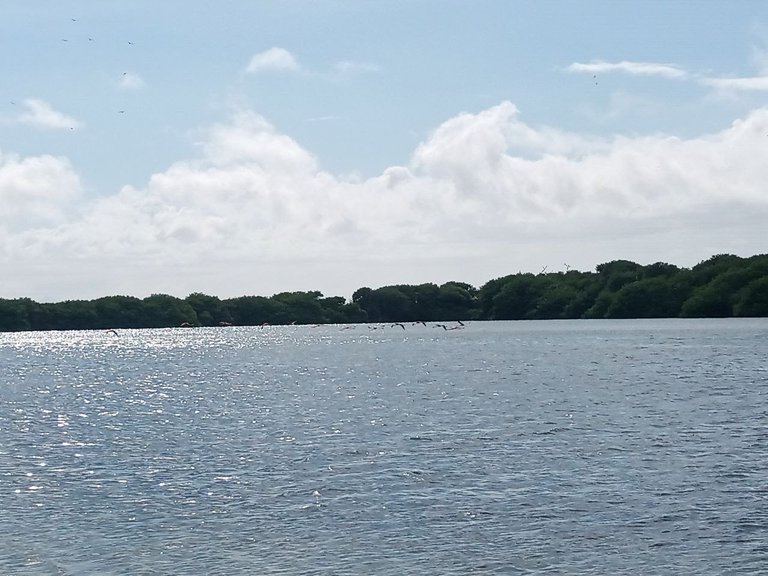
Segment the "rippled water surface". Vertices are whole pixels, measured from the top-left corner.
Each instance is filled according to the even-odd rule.
[[[223,575],[256,574],[410,575],[491,574],[755,574],[768,572],[768,320],[675,321],[472,323],[457,331],[428,326],[310,326],[155,330],[0,334],[0,574],[47,575]]]

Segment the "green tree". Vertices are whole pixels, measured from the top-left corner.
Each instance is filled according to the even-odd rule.
[[[323,293],[316,291],[310,292],[286,292],[277,294],[272,297],[274,301],[284,305],[290,318],[289,322],[300,324],[310,324],[321,323],[325,321],[324,312],[320,302]]]
[[[365,321],[366,317],[364,312],[357,303],[353,302],[349,303],[342,297],[334,296],[336,297],[328,297],[320,298],[319,303],[322,310],[322,321],[328,323],[352,323]]]
[[[527,273],[512,276],[505,281],[497,294],[493,297],[491,315],[491,319],[502,320],[532,319],[536,317],[538,303],[548,287],[550,282],[548,278],[542,275]]]
[[[97,317],[94,305],[91,301],[77,300],[71,300],[58,303],[47,303],[40,305],[45,314],[45,326],[41,329],[48,330],[76,330],[93,329],[97,322]]]
[[[572,309],[571,305],[579,299],[579,292],[577,288],[564,282],[553,282],[546,287],[536,302],[535,317],[543,319],[554,319],[571,318]]]
[[[707,275],[712,278],[708,283],[695,289],[682,306],[681,315],[687,317],[728,317],[733,316],[735,311],[734,307],[740,298],[740,294],[752,282],[768,275],[768,260],[764,259],[747,260],[739,259],[735,260],[728,258],[728,265],[721,265],[716,268],[721,272],[715,276]]]
[[[679,315],[681,306],[687,294],[680,291],[678,286],[665,276],[652,276],[652,277],[636,281],[625,285],[616,292],[609,305],[605,315],[609,318],[652,318],[675,317]]]
[[[399,286],[387,286],[375,289],[371,295],[371,309],[367,311],[369,318],[375,322],[384,322],[407,321],[416,320],[412,310],[412,301],[410,297],[403,292]]]
[[[641,274],[643,278],[650,278],[663,277],[668,278],[676,276],[680,272],[680,268],[674,265],[662,262],[658,262],[642,267]]]
[[[18,331],[29,330],[31,327],[27,313],[26,307],[24,302],[20,300],[10,300],[0,299],[0,331]]]
[[[145,327],[147,322],[144,302],[138,298],[127,296],[113,296],[96,299],[93,303],[96,319],[94,328],[104,329],[109,328],[140,328]]]
[[[737,256],[729,254],[718,254],[698,264],[691,269],[692,275],[692,280],[695,286],[705,285],[718,276],[734,268],[740,267],[742,262],[741,258]]]
[[[616,292],[624,285],[640,279],[642,274],[642,266],[634,262],[625,260],[615,260],[610,262],[601,264],[596,267],[599,279],[604,287],[611,292]]]
[[[195,312],[199,323],[203,326],[217,326],[221,323],[231,323],[232,320],[230,312],[218,297],[212,296],[197,292],[187,295],[185,300],[192,308]]]
[[[564,318],[569,318],[574,319],[587,317],[587,312],[595,303],[601,288],[598,276],[596,273],[571,270],[562,275],[562,283],[566,286],[570,287],[573,297],[566,306],[564,312]]]
[[[380,313],[375,306],[373,296],[373,290],[369,287],[361,287],[354,292],[352,296],[352,303],[358,306],[362,311],[365,316],[365,321],[370,321],[375,322],[380,315]]]
[[[174,327],[186,324],[198,326],[199,324],[196,314],[194,310],[189,303],[181,299],[165,294],[155,294],[143,299],[144,309],[144,324],[148,327]]]
[[[477,295],[477,289],[466,283],[452,281],[443,284],[439,287],[433,312],[433,318],[423,318],[423,320],[469,320],[478,318],[479,314]]]
[[[477,299],[480,309],[481,318],[488,320],[493,319],[494,309],[494,299],[499,293],[506,282],[514,278],[514,274],[490,280],[483,285],[478,292]]]
[[[734,315],[744,317],[768,317],[768,276],[751,281],[741,292],[737,300],[734,305]]]
[[[264,324],[286,324],[291,321],[290,310],[286,304],[267,297],[259,296],[244,296],[227,300],[224,302],[230,312],[234,323],[246,326],[256,326]]]

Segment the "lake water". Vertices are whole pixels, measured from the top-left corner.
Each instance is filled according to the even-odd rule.
[[[768,572],[768,320],[656,320],[652,321],[557,321],[470,323],[458,331],[426,326],[347,326],[140,330],[119,332],[58,332],[0,334],[0,575],[242,575],[687,574],[755,574]]]

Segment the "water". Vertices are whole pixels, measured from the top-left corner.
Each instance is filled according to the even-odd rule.
[[[752,574],[768,572],[768,320],[667,320],[473,323],[451,332],[430,326],[345,327],[341,326],[146,330],[127,331],[0,334],[0,570],[3,575],[228,575],[251,574],[415,575],[488,574]]]

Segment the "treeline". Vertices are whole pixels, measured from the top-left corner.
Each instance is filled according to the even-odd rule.
[[[458,320],[580,319],[691,317],[768,317],[768,254],[745,258],[722,253],[687,269],[660,262],[644,266],[627,260],[618,260],[598,265],[595,272],[570,271],[537,274],[518,273],[491,280],[478,289],[467,283],[453,282],[442,284],[399,285],[357,289],[350,300],[336,296],[327,297],[318,292],[285,292],[268,297],[252,296],[225,299],[194,292],[184,299],[164,294],[156,294],[142,299],[129,296],[113,296],[90,300],[73,300],[55,303],[38,303],[30,299],[0,299],[0,331],[144,328],[187,326],[205,326],[439,321]]]

